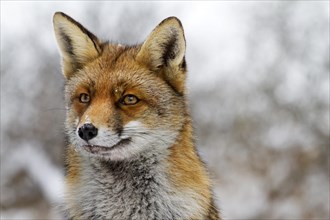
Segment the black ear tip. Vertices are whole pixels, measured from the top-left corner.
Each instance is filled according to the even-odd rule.
[[[167,17],[167,18],[163,20],[165,21],[169,20],[173,20],[180,21],[180,19],[175,16],[169,16],[171,17]]]
[[[60,11],[56,11],[54,14],[54,16],[57,15],[62,14],[64,13]]]
[[[169,20],[173,20],[171,19],[175,20],[180,21],[176,16],[171,16],[165,19],[166,21],[168,19]]]
[[[56,13],[55,11],[53,18],[57,17],[61,17],[59,16],[63,17],[67,15],[62,12],[58,11]]]
[[[181,22],[180,19],[174,16],[171,16],[167,18],[162,21],[159,25],[161,25],[169,22],[173,22],[178,24],[181,28],[183,27]]]
[[[63,12],[55,12],[53,16],[53,23],[54,23],[60,19],[66,16],[65,15]]]
[[[57,18],[58,19],[64,18],[69,21],[74,22],[74,18],[73,20],[71,17],[64,13],[59,11],[58,11],[54,13],[53,20],[54,22]]]

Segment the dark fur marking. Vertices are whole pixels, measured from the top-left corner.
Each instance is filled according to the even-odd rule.
[[[212,197],[210,202],[209,211],[208,209],[207,219],[213,220],[217,220],[221,219],[219,217],[219,213],[216,207],[215,206],[213,196]]]
[[[185,71],[187,67],[185,56],[184,55],[182,63],[180,64],[180,68]]]
[[[114,112],[114,116],[110,118],[109,117],[108,123],[111,125],[113,125],[113,129],[115,130],[119,137],[120,137],[123,131],[122,120],[119,113],[117,109],[115,109]],[[119,103],[115,103],[115,106],[118,108],[120,108],[120,104]],[[115,121],[112,120],[115,119]]]
[[[116,126],[115,129],[118,134],[119,138],[120,137],[123,131],[123,127],[121,126]]]
[[[177,89],[166,79],[164,79],[164,80],[169,87],[173,90],[176,96],[180,97],[184,97],[184,93],[177,91]]]
[[[162,63],[167,66],[168,66],[170,60],[176,59],[175,58],[177,54],[177,50],[178,44],[177,46],[178,37],[178,33],[174,30],[172,29],[173,32],[169,39],[164,43],[161,46],[164,52],[162,56]]]
[[[73,47],[71,38],[67,35],[65,33],[63,29],[61,27],[60,32],[60,34],[62,38],[64,43],[65,43],[65,48],[67,53],[68,53],[73,57],[75,56],[74,52],[74,48]]]
[[[98,43],[98,38],[92,33],[85,28],[78,22],[73,19],[69,16],[61,12],[57,12],[59,13],[68,20],[72,23],[76,25],[79,29],[91,39],[93,43],[95,48],[99,54],[103,51],[101,51],[99,50],[96,44],[97,41]]]
[[[136,207],[133,207],[132,211],[130,212],[128,216],[129,216],[128,219],[133,219],[133,217],[136,211]]]
[[[115,65],[118,60],[129,48],[125,47],[117,53],[116,56],[112,61],[112,65]]]
[[[158,116],[162,117],[163,115],[164,117],[165,109],[163,108],[158,108],[157,111]]]

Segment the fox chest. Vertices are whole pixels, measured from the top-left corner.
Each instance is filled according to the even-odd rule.
[[[97,219],[101,218],[118,219],[154,219],[175,218],[176,211],[166,213],[166,207],[171,206],[168,202],[167,193],[164,189],[160,189],[158,183],[151,179],[131,181],[123,181],[119,182],[111,179],[108,183],[106,183],[99,181],[91,181],[89,187],[82,187],[80,192],[77,196],[77,201],[81,204],[80,208],[84,211],[81,214],[84,219]]]
[[[196,208],[197,201],[187,197],[182,193],[176,191],[170,184],[167,177],[158,172],[138,172],[130,173],[122,170],[120,175],[113,173],[106,172],[90,173],[82,179],[80,184],[68,191],[72,206],[69,210],[70,215],[78,219],[169,219],[187,219],[192,213],[196,212]],[[70,209],[75,210],[70,213]]]

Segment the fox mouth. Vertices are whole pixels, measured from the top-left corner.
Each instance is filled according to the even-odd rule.
[[[131,142],[131,138],[126,138],[121,140],[117,143],[114,145],[110,147],[95,145],[85,145],[83,146],[84,150],[88,151],[90,153],[95,154],[99,154],[106,153],[116,148],[122,147],[130,143]]]

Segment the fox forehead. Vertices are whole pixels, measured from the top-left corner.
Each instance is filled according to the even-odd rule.
[[[138,50],[138,47],[130,47],[119,45],[112,45],[108,44],[104,50],[101,56],[86,65],[74,76],[67,83],[69,87],[71,86],[73,90],[80,86],[96,89],[99,92],[112,90],[121,92],[126,89],[131,88],[137,88],[152,91],[153,89],[161,89],[164,85],[160,77],[157,77],[157,75],[149,70],[146,66],[135,61],[135,56]]]

